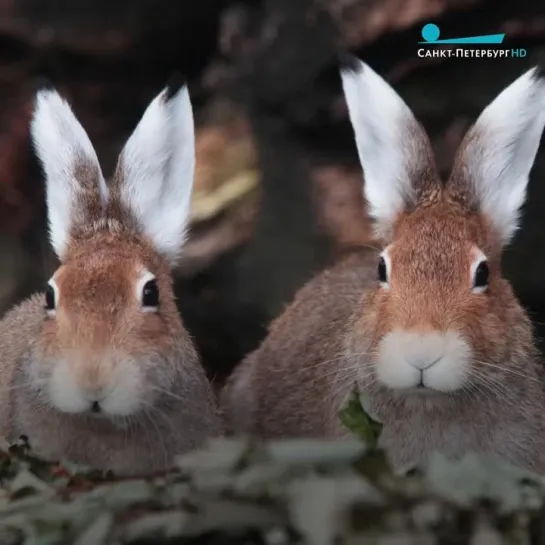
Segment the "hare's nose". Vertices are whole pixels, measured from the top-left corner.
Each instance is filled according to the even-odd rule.
[[[431,367],[437,363],[441,360],[442,356],[436,357],[431,357],[421,356],[423,357],[408,358],[408,363],[413,367],[418,370],[423,371]]]
[[[93,404],[101,402],[108,394],[105,387],[97,385],[95,386],[87,386],[84,390],[85,397]]]
[[[111,386],[112,378],[112,364],[108,359],[103,358],[98,361],[92,359],[86,355],[84,360],[76,365],[74,370],[76,375],[76,381],[79,387],[85,395],[91,401],[99,401],[106,396]]]

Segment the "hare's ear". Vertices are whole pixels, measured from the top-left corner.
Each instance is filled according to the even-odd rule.
[[[502,245],[509,243],[517,229],[520,209],[525,199],[529,175],[536,156],[545,122],[545,77],[539,69],[533,68],[521,76],[499,94],[483,111],[464,139],[458,152],[448,186],[453,194],[462,195],[465,201],[488,217]]]
[[[430,144],[427,136],[409,108],[389,84],[366,64],[353,57],[347,57],[341,69],[341,80],[350,119],[354,131],[357,148],[364,176],[364,193],[369,206],[369,214],[374,218],[378,235],[387,237],[392,224],[400,213],[416,205],[430,185],[437,183],[436,169]]]
[[[76,118],[67,102],[54,89],[42,89],[37,92],[30,128],[31,137],[38,158],[43,166],[46,182],[46,196],[50,237],[51,243],[59,259],[63,259],[71,233],[80,228],[84,228],[103,209],[108,197],[108,190],[101,171],[96,153],[86,132]]]
[[[150,104],[133,133],[128,140],[120,156],[115,181],[121,202],[131,213],[144,233],[161,253],[174,265],[182,247],[189,217],[195,165],[194,121],[187,87],[180,78],[171,82]]]

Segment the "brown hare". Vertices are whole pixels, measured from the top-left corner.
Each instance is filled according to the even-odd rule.
[[[297,436],[340,437],[346,434],[337,414],[356,383],[374,417],[384,425],[379,441],[396,469],[402,472],[427,459],[434,449],[456,458],[469,450],[496,455],[526,468],[545,472],[545,437],[542,423],[544,408],[541,369],[535,353],[531,324],[499,267],[503,248],[513,237],[545,121],[545,79],[539,69],[531,69],[509,86],[484,110],[461,144],[449,180],[440,181],[428,138],[406,104],[386,82],[365,64],[354,58],[340,73],[365,180],[364,193],[382,246],[379,255],[366,252],[351,257],[319,275],[299,291],[290,307],[271,325],[267,339],[235,369],[221,395],[230,433],[248,433],[268,438]]]
[[[62,459],[123,475],[149,473],[170,468],[173,455],[201,445],[207,437],[221,434],[221,421],[210,386],[189,335],[181,321],[175,303],[171,270],[180,252],[188,219],[194,172],[194,131],[192,111],[187,87],[179,83],[167,87],[151,102],[120,155],[116,171],[108,185],[104,180],[94,148],[66,101],[55,90],[48,88],[38,91],[31,123],[31,137],[45,173],[50,240],[61,264],[49,281],[45,293],[35,295],[8,312],[0,324],[0,433],[11,440],[25,434],[36,453],[50,460]]]

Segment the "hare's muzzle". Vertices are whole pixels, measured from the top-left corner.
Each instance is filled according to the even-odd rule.
[[[377,373],[378,380],[387,387],[395,390],[452,392],[463,387],[468,377],[471,358],[471,349],[469,345],[460,334],[454,331],[432,331],[394,330],[385,336],[380,343],[378,348]]]
[[[69,360],[65,359],[57,362],[49,380],[49,395],[52,403],[59,411],[73,414],[84,413],[107,416],[128,416],[136,413],[140,408],[140,388],[141,377],[138,368],[131,359],[123,358],[118,359],[110,356],[101,358],[93,358],[83,361],[77,358]]]

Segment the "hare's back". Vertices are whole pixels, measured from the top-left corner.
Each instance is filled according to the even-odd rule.
[[[320,274],[302,288],[286,311],[272,323],[267,337],[258,349],[241,362],[228,382],[222,396],[224,409],[230,430],[246,433],[250,432],[267,437],[335,435],[337,423],[336,414],[340,383],[337,378],[342,374],[343,337],[352,316],[368,288],[376,279],[377,256],[364,252],[353,255]]]

